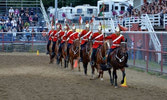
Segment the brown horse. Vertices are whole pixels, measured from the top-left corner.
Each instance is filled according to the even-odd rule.
[[[48,63],[52,64],[54,62],[54,58],[56,58],[57,57],[58,49],[57,50],[58,46],[58,42],[56,42],[55,51],[55,55],[51,55],[52,53],[52,46],[53,42],[52,41],[49,47],[49,50],[50,62]]]
[[[66,58],[67,56],[67,48],[66,50],[67,46],[67,42],[66,41],[63,45],[61,51],[62,49],[60,56],[60,58],[58,58],[59,62],[61,62],[61,67],[62,65],[62,59],[64,59],[64,68],[67,68],[68,67],[68,63]]]
[[[97,48],[96,57],[95,63],[92,67],[91,65],[92,71],[92,78],[90,79],[94,79],[94,72],[96,67],[98,74],[99,72],[98,78],[102,77],[101,78],[102,81],[103,79],[103,72],[100,65],[103,64],[107,63],[106,62],[106,58],[105,58],[107,51],[108,47],[107,42],[104,42],[102,46],[101,44],[101,46]]]
[[[124,83],[125,73],[125,68],[124,68],[126,63],[127,63],[128,58],[127,49],[127,43],[125,42],[121,42],[120,47],[119,47],[113,51],[110,55],[111,60],[110,58],[110,64],[112,65],[113,69],[113,82],[111,82],[112,85],[114,81],[115,83],[114,84],[116,88],[117,86],[117,75],[116,70],[121,69],[123,77],[122,81],[121,82],[122,85]],[[115,78],[115,82],[114,80]]]
[[[89,40],[83,49],[82,50],[83,58],[83,62],[84,72],[86,76],[87,74],[87,68],[88,62],[90,62],[91,48],[91,44],[92,44]]]
[[[79,48],[80,44],[79,46],[80,43],[79,40],[74,40],[73,43],[69,49],[69,60],[71,64],[71,68],[73,71],[74,67],[73,69],[74,62],[74,59],[79,59],[79,52],[80,54]],[[78,68],[80,72],[80,63],[78,60]]]

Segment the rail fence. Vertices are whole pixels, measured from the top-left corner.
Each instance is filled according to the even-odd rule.
[[[128,45],[128,51],[129,57],[128,64],[137,67],[144,69],[147,71],[154,71],[162,73],[167,73],[167,32],[156,32],[156,34],[161,43],[161,47],[160,51],[156,51],[156,49],[154,49],[158,47],[154,47],[153,43],[150,38],[150,35],[148,31],[139,31],[141,32],[133,31],[135,32],[130,31],[128,32],[124,32],[122,33],[128,41],[127,43]],[[1,32],[0,35],[0,52],[35,52],[38,50],[40,51],[38,52],[45,53],[46,51],[46,46],[48,39],[47,34],[46,32],[40,33],[42,32],[30,33],[9,33]],[[161,55],[160,63],[158,60],[158,54],[162,54]]]

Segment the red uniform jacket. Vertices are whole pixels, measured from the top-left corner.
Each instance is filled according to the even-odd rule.
[[[68,43],[72,43],[70,41],[70,37],[69,39],[70,35],[74,32],[72,31],[68,31],[65,37],[67,41],[68,38]]]
[[[113,49],[119,46],[120,46],[121,40],[124,41],[125,41],[124,36],[120,34],[119,36],[115,34],[112,34],[104,38],[107,40],[108,39],[112,39],[113,44],[112,44],[111,48]]]
[[[56,34],[56,30],[51,30],[50,32],[49,30],[48,37],[49,35],[49,40],[52,40],[55,34]]]
[[[61,31],[59,35],[59,39],[61,39],[61,43],[65,42],[66,40],[66,36],[65,38],[66,33],[63,31]]]
[[[94,39],[95,40],[93,44],[93,48],[98,48],[100,44],[101,46],[103,43],[104,36],[101,32],[101,34],[98,32],[97,32],[93,34],[91,40]]]
[[[73,44],[73,41],[77,39],[79,39],[79,33],[77,32],[73,32],[69,37],[69,42],[67,43]]]
[[[83,30],[80,35],[81,40],[82,38],[81,45],[85,43],[87,41],[88,41],[89,36],[92,35],[92,32],[90,31]]]
[[[62,31],[63,30],[61,30],[57,32],[57,29],[56,32],[54,35],[53,41],[56,42],[57,41],[59,36]]]

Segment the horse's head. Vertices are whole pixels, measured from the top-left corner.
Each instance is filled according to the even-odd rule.
[[[127,53],[127,42],[121,42],[120,47],[120,54],[123,55]]]
[[[79,45],[80,43],[78,39],[74,40],[73,46],[74,44],[74,46],[79,48]]]

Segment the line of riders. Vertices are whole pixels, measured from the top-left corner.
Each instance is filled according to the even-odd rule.
[[[64,27],[64,32],[60,23],[57,23],[56,26],[56,31],[53,25],[52,28],[48,33],[49,39],[47,46],[47,54],[49,54],[49,47],[52,41],[52,51],[51,55],[55,55],[55,50],[56,42],[60,42],[58,52],[58,57],[60,56],[62,52],[62,48],[65,43],[69,43],[67,45],[67,55],[66,59],[69,59],[69,49],[72,44],[73,46],[74,41],[76,40],[80,40],[81,49],[80,50],[80,56],[81,58],[80,60],[81,62],[83,57],[82,50],[84,48],[88,41],[93,41],[91,60],[90,64],[93,65],[95,64],[97,48],[99,48],[102,44],[103,46],[104,41],[108,40],[112,40],[112,44],[108,52],[107,57],[107,68],[112,68],[111,64],[110,63],[110,59],[113,57],[110,57],[110,55],[114,50],[120,46],[120,43],[125,41],[125,39],[123,35],[119,33],[124,30],[121,30],[121,26],[119,25],[116,27],[115,32],[108,36],[105,36],[103,32],[102,31],[102,27],[101,23],[99,23],[98,30],[99,31],[94,33],[90,30],[90,26],[88,22],[86,22],[85,29],[81,32],[76,32],[76,28],[74,24],[73,23],[72,28],[71,30],[69,26],[67,23]],[[126,62],[124,66],[127,67],[128,67],[127,62]]]

